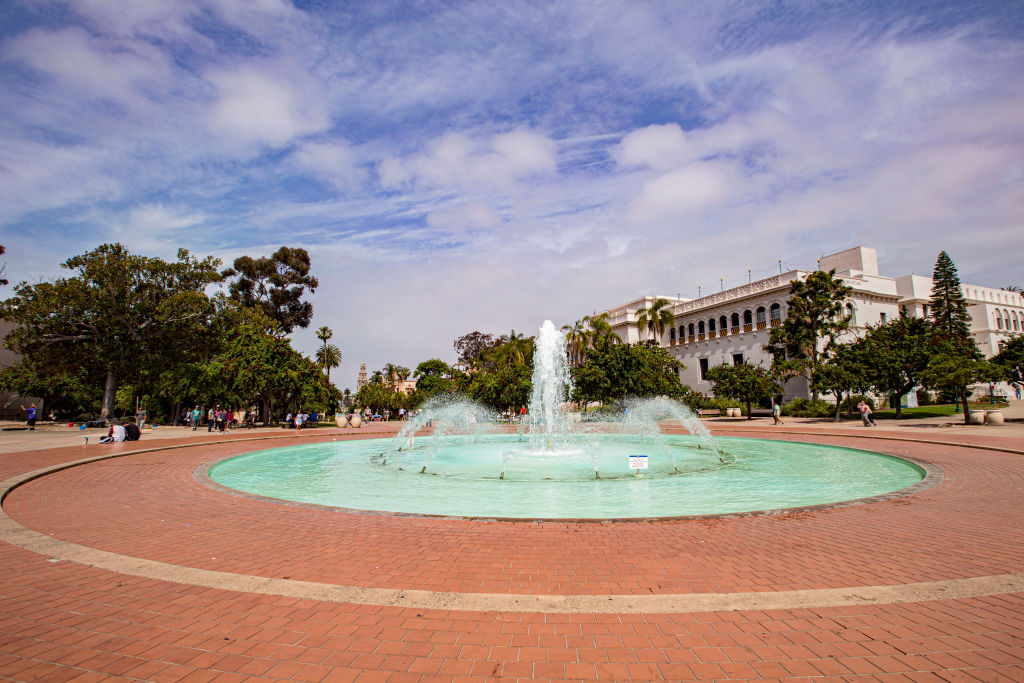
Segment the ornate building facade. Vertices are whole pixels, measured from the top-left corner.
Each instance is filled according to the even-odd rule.
[[[676,321],[657,342],[685,366],[680,372],[680,381],[699,391],[711,395],[711,384],[704,379],[707,369],[722,364],[750,363],[770,367],[771,356],[765,349],[772,328],[779,326],[786,315],[791,282],[807,278],[811,271],[792,270],[787,272],[693,300],[666,296],[637,299],[607,310],[612,330],[624,341],[631,343],[650,339],[649,330],[638,327],[637,316],[659,298],[668,300]],[[864,334],[868,325],[879,325],[903,315],[919,317],[927,315],[932,283],[931,278],[915,275],[896,278],[881,275],[878,270],[876,249],[860,246],[819,259],[820,270],[836,269],[836,275],[853,289],[845,308],[852,317],[850,331],[845,335],[848,341]],[[999,352],[1000,343],[1017,334],[1024,333],[1024,299],[1019,293],[966,284],[962,286],[972,318],[972,333],[982,352],[989,356]],[[803,377],[788,381],[784,389],[785,401],[810,395]]]

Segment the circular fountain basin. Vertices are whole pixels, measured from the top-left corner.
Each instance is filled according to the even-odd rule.
[[[370,511],[481,518],[560,519],[617,519],[715,515],[821,505],[876,496],[912,486],[925,478],[924,469],[902,459],[849,448],[746,438],[715,438],[716,445],[724,452],[721,459],[698,447],[698,441],[689,436],[667,436],[657,445],[633,437],[605,438],[598,457],[587,453],[560,454],[528,451],[516,436],[492,436],[485,439],[455,438],[436,451],[423,473],[428,448],[417,443],[399,453],[389,452],[392,440],[367,440],[310,444],[255,452],[220,462],[209,468],[209,478],[225,487],[276,499]],[[630,467],[630,455],[647,455],[648,470],[635,470]]]

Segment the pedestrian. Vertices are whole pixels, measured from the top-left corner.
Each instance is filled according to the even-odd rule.
[[[1022,392],[1021,385],[1019,384],[1015,384],[1014,386],[1016,399],[1021,401],[1022,397]]]
[[[137,411],[135,418],[135,423],[141,433],[147,416],[146,409],[142,406],[140,406]]]
[[[213,431],[216,423],[216,410],[212,407],[207,411],[207,416],[208,432]]]
[[[781,419],[781,405],[778,403],[773,401],[772,413],[774,421],[774,425],[783,425],[784,423]]]
[[[202,416],[202,412],[199,406],[200,405],[196,405],[191,413],[191,427],[192,431],[196,431],[199,425]]]
[[[26,418],[27,416],[26,424],[29,431],[34,431],[37,418],[37,408],[35,403],[30,403],[29,409],[21,405],[21,409],[26,412]]]
[[[294,418],[294,426],[296,430],[302,429],[303,419],[303,415],[300,409],[296,414]]]
[[[225,418],[226,428],[228,432],[232,426],[234,422],[234,415],[232,410],[227,409]]]
[[[857,408],[861,415],[863,427],[873,427],[873,422],[870,416],[870,408],[865,401],[862,400],[858,403]]]

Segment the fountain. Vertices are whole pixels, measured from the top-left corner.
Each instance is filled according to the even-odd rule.
[[[728,513],[798,507],[873,496],[915,484],[923,478],[923,469],[900,459],[851,449],[772,440],[713,437],[684,404],[665,398],[628,400],[617,420],[586,422],[569,413],[567,399],[572,389],[563,336],[546,320],[537,337],[529,415],[513,428],[482,405],[458,396],[444,396],[427,402],[393,439],[316,443],[247,454],[213,465],[208,476],[224,485],[270,497],[358,509],[449,516],[534,519],[620,519]],[[688,434],[663,434],[659,422],[666,419],[677,421]]]
[[[664,473],[662,467],[628,468],[631,462],[623,450],[637,451],[641,443],[651,447],[670,465],[673,474],[732,463],[716,446],[708,431],[684,404],[665,398],[630,400],[619,419],[599,424],[584,424],[569,413],[567,400],[572,388],[564,338],[551,321],[545,321],[536,340],[529,412],[517,431],[519,437],[526,435],[529,446],[512,446],[493,412],[466,398],[447,396],[428,401],[420,411],[396,436],[387,449],[370,459],[376,464],[416,470],[415,458],[422,454],[422,463],[417,472],[424,474],[442,451],[449,453],[469,436],[474,447],[474,468],[491,461],[499,480],[504,480],[508,472],[515,471],[517,478],[579,477],[579,471],[567,466],[572,463],[587,463],[594,479],[601,479],[602,461],[605,471],[614,470],[617,476],[645,476]],[[688,465],[681,469],[682,449],[662,435],[657,422],[664,418],[677,419],[695,438],[696,443],[686,450],[697,451],[686,458]],[[433,427],[433,434],[416,440],[415,433]],[[443,462],[436,474],[455,475]]]

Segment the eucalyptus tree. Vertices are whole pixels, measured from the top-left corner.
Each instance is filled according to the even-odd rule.
[[[791,285],[787,316],[780,326],[772,329],[768,344],[765,348],[774,354],[778,365],[792,367],[792,372],[806,376],[811,387],[813,400],[819,397],[814,380],[815,373],[837,345],[839,336],[848,330],[851,319],[843,307],[852,291],[851,287],[835,276],[835,269],[828,271],[816,271],[809,274],[805,280],[794,280]]]
[[[314,293],[319,284],[317,278],[310,274],[310,258],[306,249],[281,246],[272,256],[255,258],[248,256],[239,257],[233,262],[233,267],[222,271],[221,275],[230,280],[229,291],[231,298],[247,306],[261,308],[268,317],[278,322],[285,334],[290,334],[295,327],[307,328],[312,321],[313,309],[311,302],[301,300],[307,291]]]

